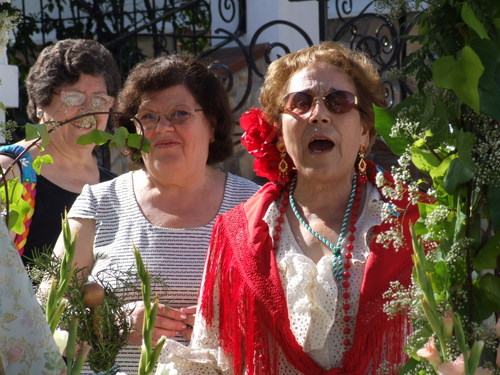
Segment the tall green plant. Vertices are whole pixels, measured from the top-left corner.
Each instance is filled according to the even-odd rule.
[[[395,154],[400,155],[400,167],[394,170],[400,188],[413,190],[416,196],[423,189],[433,198],[428,203],[419,203],[421,218],[415,225],[414,286],[404,292],[397,284],[391,292],[403,297],[399,304],[387,304],[388,313],[396,305],[408,308],[413,321],[414,332],[407,347],[411,359],[400,373],[461,373],[445,371],[460,368],[462,374],[500,373],[495,358],[498,340],[493,328],[500,308],[500,146],[500,2],[496,0],[433,0],[425,2],[397,2],[398,8],[417,14],[412,20],[417,34],[408,38],[421,47],[406,59],[403,72],[415,89],[415,93],[409,96],[392,110],[376,109],[376,130]],[[408,169],[412,163],[425,177],[410,185]]]

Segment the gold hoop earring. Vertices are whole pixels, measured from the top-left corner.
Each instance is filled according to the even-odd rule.
[[[286,160],[287,153],[286,152],[286,148],[284,142],[281,142],[277,144],[277,148],[280,153],[280,161],[278,166],[279,172],[278,182],[284,183],[287,182],[288,178],[288,164]]]
[[[359,160],[358,165],[359,181],[364,184],[367,180],[366,167],[366,163],[365,159],[366,155],[366,149],[367,149],[365,145],[361,145],[359,150],[358,152]]]

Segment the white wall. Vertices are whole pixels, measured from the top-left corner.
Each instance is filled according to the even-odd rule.
[[[285,0],[247,0],[247,32],[245,36],[241,37],[242,44],[249,45],[253,36],[259,28],[270,21],[283,20],[293,23],[300,27],[311,38],[313,43],[317,43],[319,39],[318,16],[318,8],[317,1],[312,0],[308,1],[292,2]],[[305,39],[297,31],[290,27],[285,25],[273,25],[260,35],[256,43],[282,43],[288,47],[293,52],[305,47],[308,45]],[[233,31],[236,27],[236,21],[229,26],[221,21],[216,19],[219,13],[218,6],[219,0],[212,0],[211,4],[213,19],[213,29],[220,27]],[[283,50],[278,49],[276,52],[284,54]]]

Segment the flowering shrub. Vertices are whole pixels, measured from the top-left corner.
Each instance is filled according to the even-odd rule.
[[[416,91],[391,110],[376,109],[376,130],[395,154],[400,155],[399,166],[393,170],[398,186],[390,194],[398,194],[398,189],[405,189],[410,179],[409,168],[411,162],[424,176],[409,187],[416,197],[419,191],[426,191],[431,200],[419,203],[421,219],[414,225],[414,262],[413,285],[407,288],[394,284],[386,296],[393,298],[385,307],[388,314],[405,312],[412,318],[413,330],[406,349],[410,359],[402,370],[401,374],[500,374],[500,362],[497,358],[498,336],[494,329],[500,310],[500,280],[499,276],[500,236],[500,70],[500,2],[492,0],[432,0],[424,3],[419,1],[377,2],[380,7],[390,5],[416,16],[407,18],[418,27],[418,34],[408,38],[420,45],[420,49],[408,56],[402,73]],[[397,233],[383,233],[378,241],[392,241],[397,239]]]

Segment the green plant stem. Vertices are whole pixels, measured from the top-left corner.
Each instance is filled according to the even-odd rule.
[[[68,341],[66,347],[66,353],[67,371],[67,375],[73,375],[73,365],[74,353],[76,344],[76,340],[77,328],[78,322],[76,317],[72,317],[70,323],[68,334]]]
[[[472,336],[472,328],[470,322],[474,321],[473,320],[473,303],[472,303],[474,296],[472,278],[473,267],[472,250],[472,245],[469,240],[466,246],[466,281],[465,285],[468,303],[467,304],[467,316],[468,320],[466,327],[467,336],[469,339],[468,346],[472,346],[473,342],[471,338]],[[466,238],[470,238],[472,221],[471,212],[472,188],[472,182],[468,182],[466,186],[467,195],[466,196],[466,203],[465,236]]]

